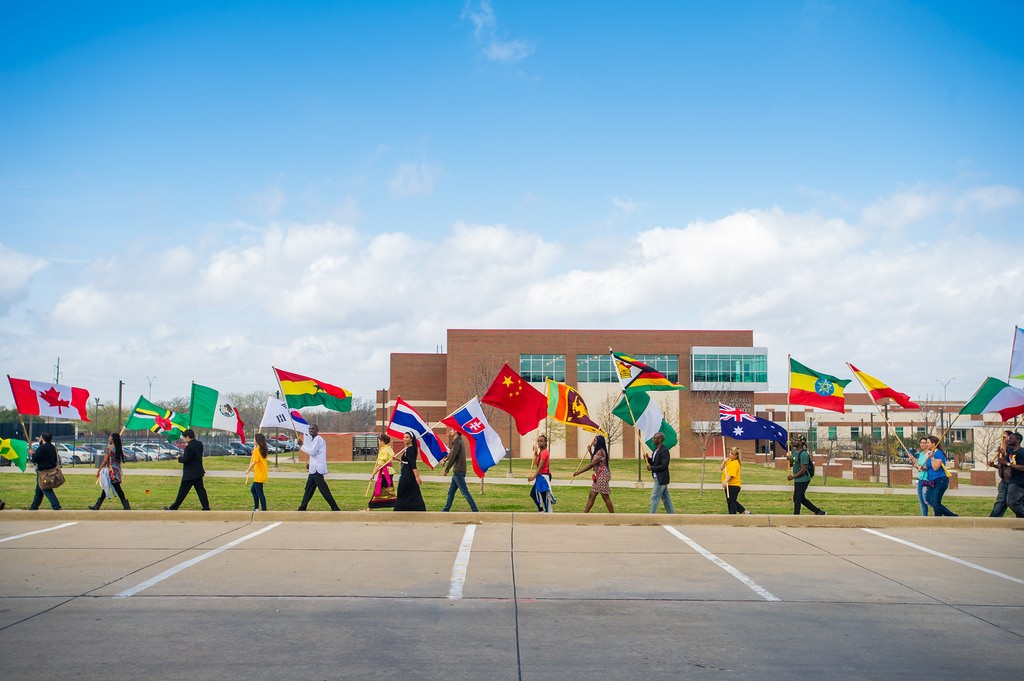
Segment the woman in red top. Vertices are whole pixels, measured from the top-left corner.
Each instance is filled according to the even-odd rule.
[[[538,436],[537,440],[533,448],[534,453],[533,464],[534,471],[527,480],[534,483],[531,489],[531,496],[539,512],[551,512],[555,500],[551,490],[550,482],[551,478],[549,466],[550,456],[547,446],[547,438],[543,434]],[[537,482],[540,478],[544,479],[539,483]]]

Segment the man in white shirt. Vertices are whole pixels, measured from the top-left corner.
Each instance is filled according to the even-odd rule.
[[[308,474],[303,497],[298,511],[306,511],[315,489],[319,491],[333,511],[340,510],[324,478],[327,472],[326,442],[318,433],[318,427],[314,425],[309,425],[309,436],[303,439],[300,433],[300,450],[310,457],[307,466]]]

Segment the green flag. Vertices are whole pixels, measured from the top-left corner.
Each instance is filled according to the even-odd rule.
[[[28,446],[26,441],[15,439],[0,439],[0,457],[10,460],[19,467],[22,472],[26,472],[28,453]]]
[[[168,441],[173,441],[179,438],[182,432],[189,427],[189,416],[185,414],[180,414],[153,404],[140,395],[139,399],[124,426],[125,430],[148,430],[155,433],[166,434]]]
[[[664,446],[670,449],[678,444],[678,437],[674,429],[664,418],[663,413],[647,392],[628,393],[628,405],[624,394],[612,411],[613,415],[630,425],[634,425],[634,416],[636,426],[646,438],[645,443],[652,452],[655,448],[652,438],[656,433],[661,432],[664,436]]]

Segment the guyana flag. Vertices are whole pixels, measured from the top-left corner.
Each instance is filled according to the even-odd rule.
[[[577,391],[569,385],[548,379],[547,384],[548,416],[559,422],[580,427],[590,432],[604,434],[603,430],[589,417],[589,413],[583,399]]]
[[[275,373],[288,407],[294,409],[312,406],[322,406],[333,411],[344,412],[352,411],[352,393],[345,389],[305,376],[274,368]]]
[[[141,395],[124,426],[124,430],[148,430],[155,433],[168,435],[168,442],[178,439],[183,431],[189,427],[189,415],[178,413],[153,404]]]
[[[818,372],[790,358],[790,386],[789,399],[790,403],[820,408],[841,413],[845,411],[844,389],[852,381],[848,379],[840,379],[834,376]]]
[[[26,471],[28,452],[28,447],[27,442],[17,439],[0,439],[0,457],[10,460],[13,464],[18,466],[22,472]]]

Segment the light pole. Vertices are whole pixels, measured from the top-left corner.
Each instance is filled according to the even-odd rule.
[[[99,419],[100,397],[94,398],[95,404],[94,427],[94,429],[99,427],[98,426]]]
[[[151,377],[147,376],[146,378],[148,382],[149,386],[148,400],[152,402],[152,385],[154,381],[155,381],[157,377]]]
[[[946,393],[948,385],[956,379],[953,377],[944,382],[938,379],[935,379],[937,383],[941,384],[943,387],[943,402],[940,408],[940,433],[945,434],[945,422],[944,417],[946,402]]]

